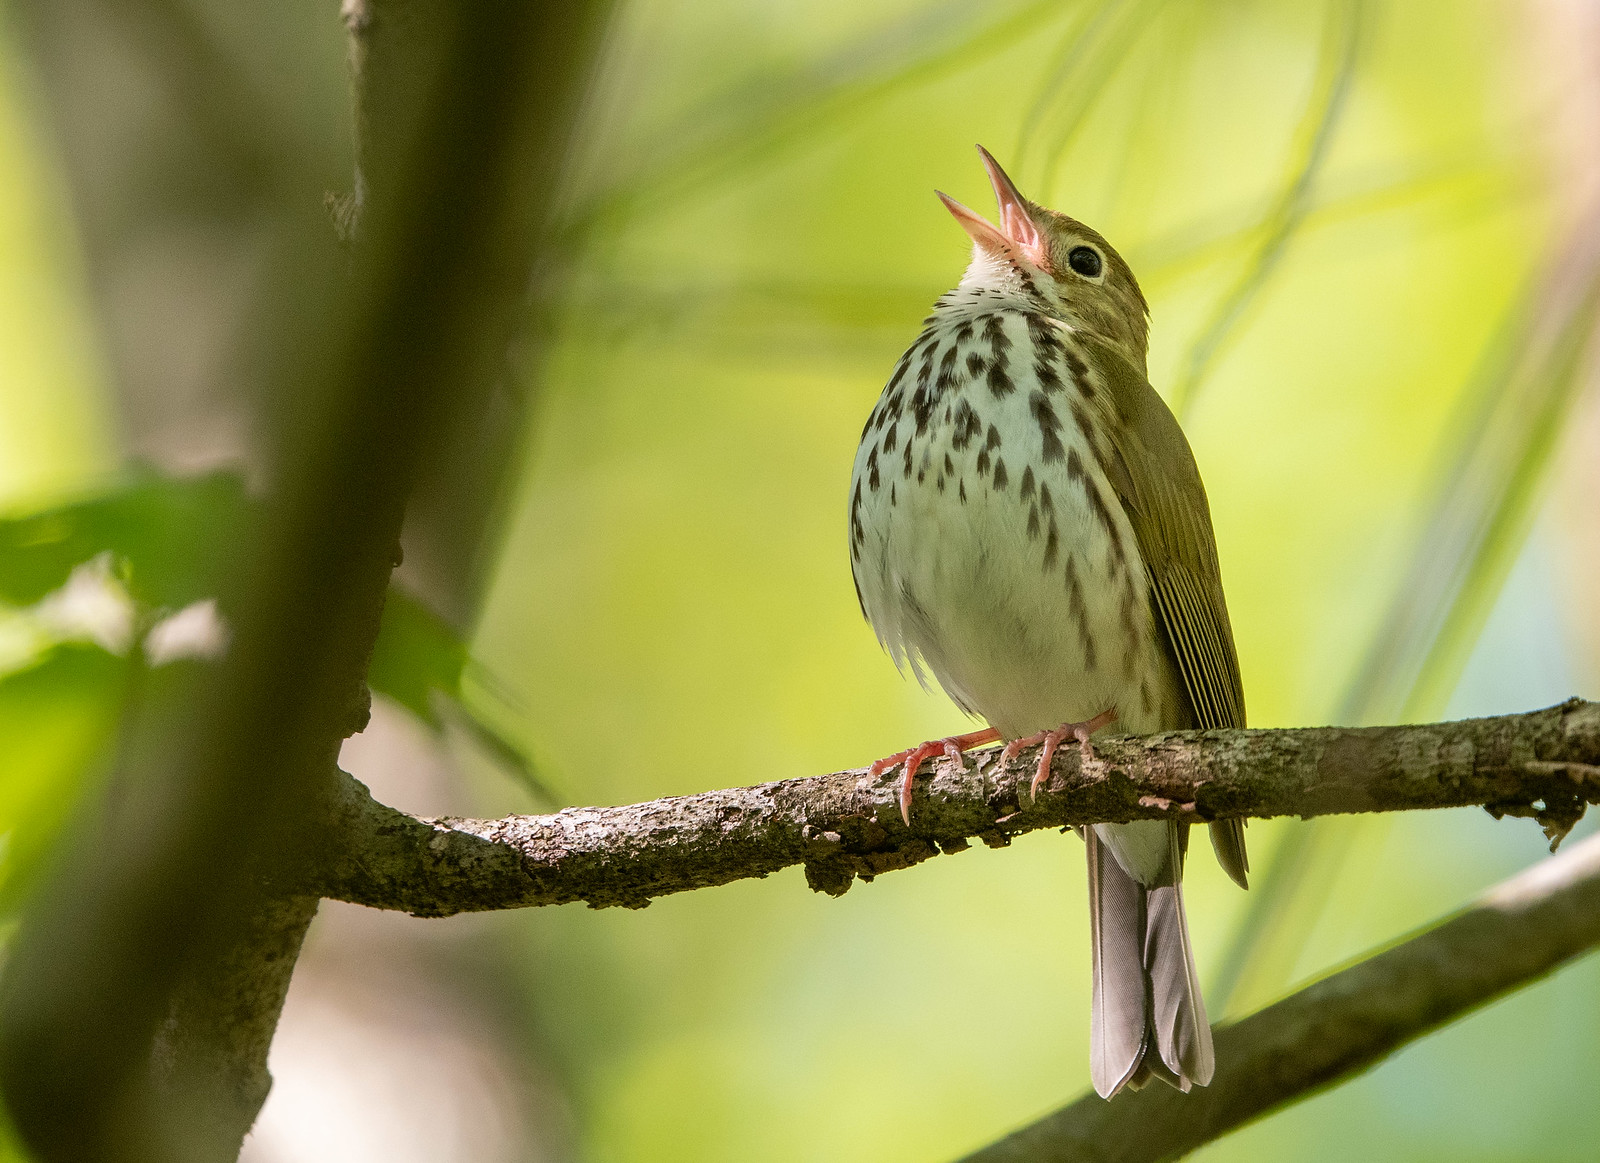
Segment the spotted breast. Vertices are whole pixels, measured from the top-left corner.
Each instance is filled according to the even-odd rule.
[[[896,662],[932,675],[959,705],[1013,738],[1115,707],[1125,730],[1152,731],[1172,722],[1177,694],[1166,677],[1137,542],[1103,465],[1113,453],[1095,441],[1094,399],[1109,388],[1095,368],[1097,351],[1025,296],[984,287],[963,287],[940,299],[920,336],[900,359],[864,429],[851,483],[850,522],[852,565],[862,609]]]

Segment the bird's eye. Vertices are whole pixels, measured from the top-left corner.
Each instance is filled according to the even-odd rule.
[[[1094,248],[1087,246],[1077,246],[1069,252],[1068,263],[1075,272],[1087,278],[1097,278],[1103,270],[1103,262],[1101,256]]]

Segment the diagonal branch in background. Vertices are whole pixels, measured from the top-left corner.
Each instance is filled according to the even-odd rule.
[[[1168,406],[1186,420],[1207,377],[1247,312],[1272,277],[1311,208],[1316,186],[1344,113],[1364,44],[1368,17],[1366,0],[1344,0],[1329,7],[1320,64],[1299,132],[1302,141],[1289,180],[1261,220],[1262,239],[1246,269],[1213,310],[1207,326],[1191,343],[1181,372],[1167,393]]]
[[[1374,954],[1215,1034],[1218,1070],[1210,1085],[1186,1095],[1165,1087],[1151,1087],[1108,1104],[1092,1093],[968,1157],[963,1163],[1040,1163],[1044,1161],[1143,1163],[1177,1158],[1257,1118],[1357,1074],[1408,1043],[1498,997],[1535,980],[1600,943],[1600,836],[1592,836],[1562,855],[1540,863],[1490,891],[1462,913],[1396,947]]]
[[[1056,753],[1053,777],[1034,804],[1024,802],[1037,752],[1025,752],[1002,769],[994,749],[969,756],[965,771],[942,760],[931,779],[919,779],[910,828],[899,821],[895,772],[873,778],[858,770],[606,808],[571,808],[549,815],[483,820],[414,817],[373,801],[362,785],[346,776],[328,817],[329,834],[318,838],[311,879],[280,888],[427,916],[585,901],[594,907],[643,907],[654,897],[760,876],[802,863],[812,888],[837,895],[861,880],[967,847],[972,837],[1002,847],[1012,836],[1037,829],[1173,815],[1195,821],[1232,816],[1303,816],[1481,805],[1497,814],[1536,815],[1555,842],[1578,820],[1587,803],[1600,802],[1600,704],[1574,700],[1538,712],[1441,724],[1359,729],[1326,728],[1189,732],[1096,740],[1096,759],[1085,766],[1074,748]]]

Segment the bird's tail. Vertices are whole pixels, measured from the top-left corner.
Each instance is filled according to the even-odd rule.
[[[1208,1084],[1215,1070],[1212,1040],[1192,954],[1181,890],[1184,824],[1150,821],[1126,825],[1100,825],[1083,830],[1088,856],[1093,973],[1091,1072],[1096,1092],[1108,1099],[1124,1086],[1139,1087],[1154,1076],[1186,1092],[1191,1086]],[[1112,849],[1147,850],[1145,860],[1130,859],[1149,883],[1131,876]]]

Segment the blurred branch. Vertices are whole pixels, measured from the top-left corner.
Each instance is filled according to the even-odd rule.
[[[1063,45],[1056,68],[1034,103],[1039,115],[1030,112],[1030,120],[1044,115],[1045,108],[1056,103],[1063,108],[1056,114],[1048,152],[1040,168],[1041,182],[1036,193],[1041,202],[1049,205],[1055,196],[1055,178],[1062,159],[1136,43],[1147,34],[1165,0],[1120,0],[1101,6],[1082,33]]]
[[[1495,998],[1537,979],[1600,942],[1600,836],[1592,836],[1562,855],[1540,863],[1491,890],[1464,912],[1400,945],[1375,954],[1247,1018],[1215,1031],[1217,1071],[1210,1085],[1187,1094],[1155,1085],[1108,1103],[1091,1094],[967,1157],[964,1163],[1015,1163],[1059,1160],[1136,1162],[1175,1159],[1261,1116],[1361,1072],[1403,1046]]]
[[[1018,164],[1026,155],[1030,141],[1053,103],[1069,90],[1067,85],[1094,47],[1096,40],[1107,25],[1121,15],[1120,9],[1126,6],[1119,0],[1108,0],[1097,5],[1087,6],[1079,10],[1054,55],[1054,65],[1043,82],[1022,119],[1012,156]],[[1076,126],[1076,121],[1070,123],[1061,137],[1069,137]],[[1090,100],[1080,103],[1086,108]]]
[[[1321,62],[1300,132],[1302,143],[1288,182],[1260,224],[1265,234],[1247,269],[1215,309],[1208,324],[1189,349],[1184,369],[1168,391],[1169,404],[1178,415],[1187,416],[1216,358],[1270,278],[1311,208],[1314,190],[1347,103],[1364,38],[1367,0],[1341,0],[1329,8]]]
[[[596,189],[570,208],[561,225],[562,237],[573,238],[619,224],[647,208],[657,211],[703,190],[709,182],[749,172],[752,165],[800,145],[813,144],[873,104],[903,93],[908,87],[933,82],[1035,35],[1063,10],[1054,0],[1015,0],[1007,4],[972,5],[959,0],[915,6],[873,33],[800,68],[772,62],[691,108],[683,117],[604,159],[589,159],[597,172],[586,184]]]
[[[570,808],[551,815],[482,820],[414,817],[373,801],[361,784],[345,776],[329,818],[330,835],[318,838],[312,881],[283,886],[370,906],[431,915],[587,901],[592,907],[644,907],[653,897],[756,877],[803,863],[811,887],[837,896],[860,880],[965,848],[973,836],[996,848],[1031,830],[1171,815],[1193,821],[1232,816],[1316,815],[1483,805],[1494,813],[1537,816],[1554,843],[1581,817],[1586,803],[1600,802],[1600,704],[1572,700],[1554,708],[1520,715],[1419,726],[1192,732],[1096,740],[1096,759],[1085,767],[1075,748],[1057,752],[1052,781],[1032,806],[1024,803],[1037,752],[1024,752],[1002,769],[995,749],[970,756],[966,771],[941,760],[930,783],[921,780],[909,829],[899,821],[895,771],[874,778],[858,770],[613,807]]]
[[[219,957],[202,962],[175,987],[168,1013],[156,1037],[151,1057],[158,1091],[182,1107],[169,1113],[171,1120],[183,1126],[191,1156],[227,1159],[237,1154],[241,1132],[239,1111],[257,1112],[272,1086],[266,1059],[303,941],[320,902],[314,897],[298,896],[265,901],[239,930],[236,938]]]
[[[257,326],[263,378],[276,409],[275,475],[260,527],[229,560],[218,601],[236,631],[221,664],[142,671],[143,688],[126,718],[108,793],[87,803],[48,882],[37,891],[9,952],[0,1011],[0,1080],[14,1122],[39,1160],[207,1160],[233,1158],[265,1095],[265,1056],[312,902],[263,890],[280,871],[306,861],[307,815],[324,794],[341,739],[365,725],[367,672],[409,495],[458,409],[473,406],[458,388],[477,381],[499,312],[527,283],[533,235],[525,220],[552,183],[564,147],[566,78],[583,67],[568,33],[594,11],[589,5],[476,4],[469,14],[444,2],[401,5],[412,33],[428,35],[429,70],[395,85],[380,140],[369,117],[363,157],[367,190],[356,262],[346,263],[315,214],[303,171],[286,175],[277,288]]]
[[[463,634],[473,626],[501,533],[538,390],[550,315],[561,307],[571,270],[570,256],[556,257],[550,244],[560,181],[568,165],[568,129],[580,116],[585,84],[610,7],[608,0],[541,6],[540,20],[561,50],[540,59],[534,80],[543,115],[530,132],[548,152],[519,176],[520,211],[499,247],[478,255],[481,284],[475,298],[479,341],[451,386],[451,407],[422,457],[405,517],[403,579]],[[461,18],[459,6],[447,0],[342,0],[341,15],[346,26],[355,153],[351,191],[326,199],[337,232],[361,253],[370,199],[382,193],[384,160],[405,157],[419,115],[443,97],[451,27]]]
[[[1600,200],[1587,205],[1575,226],[1556,241],[1526,293],[1517,297],[1453,414],[1429,478],[1430,490],[1406,569],[1335,714],[1341,723],[1438,713],[1451,691],[1527,532],[1563,424],[1579,394],[1598,377],[1592,362],[1600,297]]]

